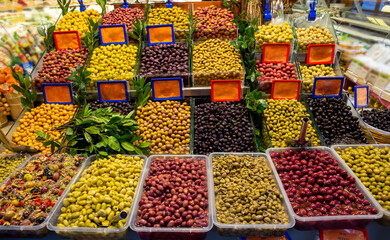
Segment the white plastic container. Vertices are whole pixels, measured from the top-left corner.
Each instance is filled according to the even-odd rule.
[[[383,214],[377,206],[377,202],[367,190],[361,183],[360,181],[356,181],[356,187],[363,193],[365,197],[370,203],[370,205],[377,209],[379,213],[371,215],[349,215],[327,216],[305,217],[298,216],[294,211],[294,217],[296,221],[295,229],[300,230],[313,230],[336,229],[356,229],[365,228],[368,224],[374,220],[381,218]],[[326,147],[308,147],[307,150],[319,150],[330,153],[338,162],[339,166],[347,171],[349,175],[354,176],[353,172],[347,167],[343,166],[342,162],[335,151],[330,148]],[[280,153],[289,150],[299,151],[303,148],[269,148],[266,153],[268,158],[272,161],[270,154],[276,152]],[[278,174],[279,182],[280,178]]]
[[[378,148],[382,149],[386,147],[390,148],[390,144],[367,144],[365,145],[333,145],[331,148],[336,152],[337,156],[338,159],[341,166],[346,169],[348,168],[352,172],[351,174],[356,180],[360,185],[364,186],[365,190],[369,192],[369,188],[368,190],[361,181],[350,168],[337,152],[337,148],[341,148],[343,150],[349,147],[355,148],[360,147],[368,146],[372,145],[376,148]],[[375,199],[375,207],[379,209],[383,214],[383,217],[377,220],[380,224],[387,226],[390,226],[390,211],[385,210],[376,200],[373,196],[373,199]]]
[[[212,176],[211,169],[208,167],[212,165],[208,162],[210,161],[208,157],[204,155],[151,155],[144,166],[144,170],[140,178],[139,185],[137,192],[133,201],[133,206],[131,210],[131,214],[130,227],[133,231],[137,232],[141,240],[201,240],[206,238],[207,234],[212,228],[213,224],[211,214],[211,208],[212,203],[210,191],[212,182],[211,181]],[[199,159],[205,161],[206,165],[207,173],[208,199],[208,210],[209,216],[208,218],[209,222],[207,227],[201,228],[175,228],[161,227],[157,228],[153,227],[137,227],[135,224],[137,218],[139,205],[144,189],[145,178],[149,176],[150,165],[156,158],[163,159]]]
[[[61,200],[54,209],[52,215],[49,220],[48,227],[49,230],[54,231],[62,238],[79,239],[95,239],[93,240],[102,239],[124,239],[126,236],[127,230],[129,226],[130,218],[129,213],[125,225],[121,228],[99,228],[77,227],[57,227],[57,219],[61,213],[61,209],[63,206],[63,200],[69,196],[70,190],[70,186],[78,182],[81,177],[83,172],[90,167],[92,162],[96,160],[96,154],[88,158],[83,167],[79,172],[73,182],[73,183],[68,186],[67,190],[65,190]],[[140,176],[141,177],[145,168],[146,163],[147,159],[146,156],[140,155],[121,155],[124,156],[130,156],[134,157],[137,156],[145,160],[141,171]],[[140,186],[139,181],[135,192],[137,195],[138,189]],[[130,210],[132,209],[134,204],[132,204]],[[135,195],[133,201],[134,201]]]
[[[212,177],[212,183],[209,191],[212,199],[212,211],[213,221],[220,235],[228,237],[280,237],[284,235],[287,230],[291,228],[295,225],[295,221],[292,208],[285,191],[279,178],[277,174],[276,170],[270,159],[263,153],[212,153],[210,156],[209,168],[213,170],[212,164],[213,162],[213,158],[219,156],[227,156],[231,155],[240,156],[263,157],[266,159],[268,167],[272,170],[273,177],[275,181],[277,187],[279,191],[283,196],[283,204],[289,218],[289,224],[226,224],[218,222],[216,214],[215,196],[214,187],[214,181]]]

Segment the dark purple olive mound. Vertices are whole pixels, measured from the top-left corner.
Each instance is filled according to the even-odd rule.
[[[364,110],[363,117],[364,122],[374,127],[384,131],[390,132],[390,110],[387,109],[383,110],[376,109],[372,109],[370,110]]]
[[[183,44],[163,44],[150,46],[145,47],[142,53],[141,62],[140,72],[141,76],[157,74],[169,74],[173,75],[176,74],[189,73],[188,64],[188,47]]]
[[[325,97],[323,98],[308,98],[308,103],[312,112],[313,112],[315,120],[322,134],[327,145],[338,144],[355,144],[368,143],[364,133],[360,127],[359,124],[358,118],[353,116],[351,111],[351,107],[346,104],[341,98],[331,98]]]
[[[208,154],[214,152],[250,152],[254,151],[253,134],[249,114],[245,105],[241,102],[213,102],[201,104],[195,107],[195,114],[194,127],[195,131],[194,136],[194,154]]]
[[[115,112],[119,113],[123,115],[127,115],[134,109],[134,105],[133,105],[128,102],[104,102],[102,103],[98,100],[96,100],[89,103],[89,108],[92,110],[96,110],[100,108],[105,108],[110,107],[114,110],[112,111]]]

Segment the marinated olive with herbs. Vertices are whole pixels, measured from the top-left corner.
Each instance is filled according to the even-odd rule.
[[[212,158],[215,194],[216,213],[217,221],[226,224],[287,224],[289,220],[283,201],[283,197],[277,188],[276,183],[273,177],[271,168],[267,164],[267,160],[263,157],[252,157],[248,155],[229,155],[225,156],[216,156]]]
[[[339,146],[336,150],[340,156],[354,172],[378,202],[385,210],[390,211],[390,151],[388,147],[378,147],[371,145],[365,145],[367,146],[349,147],[342,149]]]
[[[63,206],[60,214],[57,220],[57,226],[62,227],[82,227],[97,228],[99,223],[103,226],[109,226],[109,228],[122,228],[126,222],[126,218],[117,222],[112,222],[112,219],[122,211],[129,212],[134,196],[144,161],[143,159],[137,156],[124,156],[118,155],[105,158],[96,159],[82,174],[77,183],[73,184],[70,188],[71,191],[63,201]]]
[[[9,174],[13,172],[23,161],[27,159],[27,157],[23,155],[16,155],[10,156],[2,155],[4,156],[0,156],[0,183],[5,179],[7,178]]]
[[[119,113],[123,115],[127,115],[134,109],[134,105],[128,102],[101,102],[98,100],[96,100],[89,103],[89,108],[92,110],[102,109],[106,108],[111,107],[113,112],[115,112]]]
[[[279,100],[267,99],[268,108],[264,112],[271,142],[273,147],[287,147],[290,140],[298,140],[300,134],[302,123],[303,118],[311,118],[304,104],[298,101],[294,100]],[[311,146],[316,146],[320,145],[320,141],[315,129],[310,120],[308,125],[306,139],[311,141]]]

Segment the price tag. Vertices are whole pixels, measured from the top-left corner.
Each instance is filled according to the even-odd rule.
[[[149,45],[166,44],[171,44],[175,43],[174,30],[173,24],[165,24],[163,25],[151,25],[147,26],[147,33],[148,41]]]
[[[252,237],[242,238],[245,240],[291,240],[290,236],[286,233],[285,234],[285,235],[278,237]]]
[[[363,85],[359,86],[357,84],[354,88],[354,102],[355,108],[359,108],[366,107],[369,105],[369,86],[367,85]]]
[[[291,44],[287,43],[263,43],[263,47],[262,60],[263,63],[279,63],[288,62],[290,51]]]
[[[46,84],[41,84],[45,103],[48,104],[73,104],[73,97],[71,85],[70,83],[44,83]]]
[[[109,25],[99,26],[99,28],[100,42],[102,46],[106,45],[115,44],[115,45],[120,44],[127,44],[128,42],[126,28],[125,24],[121,24],[117,25]]]
[[[127,102],[128,100],[127,87],[127,82],[125,81],[98,81],[97,84],[98,93],[100,102]]]
[[[62,31],[58,32],[53,32],[53,35],[56,47],[57,50],[66,49],[68,48],[79,49],[81,48],[81,44],[79,35],[78,31]]]
[[[321,230],[320,233],[320,240],[336,240],[340,239],[345,240],[369,240],[368,234],[366,229],[336,229],[332,230]]]
[[[293,99],[297,100],[299,99],[301,84],[301,80],[273,80],[272,83],[271,95],[271,99]]]
[[[344,83],[344,77],[315,77],[314,80],[312,95],[313,98],[319,98],[324,96],[333,97],[339,97],[341,96]]]
[[[241,99],[241,80],[212,80],[211,83],[211,100],[214,101],[240,101]]]
[[[152,78],[151,81],[152,94],[153,100],[181,100],[184,98],[183,91],[183,79],[181,78]]]
[[[335,44],[312,44],[308,46],[308,51],[306,61],[307,64],[333,64],[335,51]]]

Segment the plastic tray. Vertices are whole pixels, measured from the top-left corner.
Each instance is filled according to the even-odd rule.
[[[29,160],[30,160],[31,156],[32,155],[26,154],[0,154],[0,159],[4,157],[21,156],[26,156],[26,159],[22,161],[22,163],[20,164],[10,172],[6,178],[0,183],[0,187],[1,186],[6,183],[9,179],[9,177],[15,170],[20,168],[22,166],[26,165]]]
[[[299,230],[313,230],[336,229],[357,229],[364,228],[371,222],[376,219],[382,218],[382,214],[377,207],[377,202],[361,183],[358,180],[356,183],[356,187],[363,193],[365,197],[370,203],[374,208],[378,209],[378,213],[374,215],[364,215],[326,216],[308,217],[304,217],[298,216],[294,211],[294,217],[296,221],[295,228]],[[330,153],[338,162],[340,167],[346,170],[350,176],[354,176],[353,172],[347,167],[343,166],[335,151],[330,148],[320,146],[322,147],[309,147],[304,149],[315,150],[319,150]],[[301,150],[301,148],[272,148],[267,150],[267,157],[272,161],[270,154],[274,152],[281,152],[292,149],[292,150],[297,151]],[[279,182],[280,180],[279,174],[278,176]]]
[[[83,167],[79,172],[76,177],[72,183],[65,191],[59,204],[55,207],[52,215],[49,220],[48,227],[51,231],[55,231],[59,236],[63,238],[80,239],[125,239],[131,216],[129,214],[125,224],[122,228],[102,228],[72,227],[57,227],[57,219],[61,213],[61,209],[63,206],[63,200],[68,197],[69,192],[70,194],[70,186],[77,183],[82,176],[83,172],[90,167],[91,163],[96,160],[96,154],[88,158]],[[137,156],[144,159],[144,163],[141,171],[140,176],[141,177],[145,168],[146,163],[147,159],[146,156],[140,155],[122,155],[125,156]],[[137,195],[140,186],[139,181],[135,192]],[[130,210],[134,207],[132,203]]]
[[[266,159],[268,167],[272,170],[273,177],[279,191],[283,196],[283,204],[287,212],[290,222],[287,224],[226,224],[218,222],[216,215],[215,197],[214,186],[214,179],[212,179],[212,183],[210,189],[212,201],[214,203],[212,206],[212,211],[213,221],[220,235],[228,237],[279,237],[283,236],[286,231],[291,228],[295,225],[295,221],[292,208],[290,203],[289,203],[287,195],[283,188],[280,178],[276,177],[277,173],[275,168],[270,159],[263,153],[211,153],[210,156],[209,168],[213,170],[212,164],[213,162],[213,158],[219,156],[227,156],[229,155],[244,156],[248,155],[252,157],[263,157]]]
[[[135,196],[134,203],[134,208],[131,209],[131,215],[130,227],[132,230],[137,232],[141,240],[201,240],[206,238],[207,232],[211,230],[213,225],[212,221],[211,212],[211,205],[213,204],[210,192],[212,175],[209,162],[210,161],[208,157],[204,155],[154,155],[149,158],[145,165],[144,171],[141,176],[141,180],[139,183],[139,187]],[[135,222],[137,218],[137,213],[144,188],[145,178],[149,175],[150,163],[156,158],[161,158],[165,159],[174,158],[184,158],[189,159],[194,158],[201,159],[206,161],[207,175],[208,197],[208,203],[209,223],[207,227],[203,228],[169,228],[139,227],[135,226]]]
[[[377,148],[378,148],[382,149],[386,147],[390,148],[390,144],[367,144],[363,145],[333,145],[331,148],[336,152],[338,160],[339,160],[340,164],[343,168],[350,169],[352,175],[360,185],[364,186],[365,190],[369,192],[370,192],[368,188],[367,189],[358,177],[357,177],[353,171],[346,163],[337,152],[337,148],[339,147],[343,150],[349,147],[356,148],[360,146],[362,147],[371,145]],[[373,196],[373,199],[375,199],[375,207],[377,207],[383,214],[383,218],[376,220],[381,224],[386,226],[390,226],[390,211],[385,210],[376,200]]]
[[[47,226],[49,220],[54,213],[56,208],[63,199],[65,195],[63,193],[60,198],[56,202],[56,203],[53,207],[48,216],[43,223],[33,226],[0,226],[1,237],[26,237],[31,238],[42,237],[46,236],[49,232]],[[31,157],[27,160],[22,163],[17,169],[23,169],[28,162],[40,156],[46,156],[43,154],[38,154]],[[79,171],[71,180],[64,191],[67,191],[74,182],[76,177],[81,171]],[[79,170],[82,169],[84,165],[84,162],[80,165]],[[53,156],[59,155],[58,153]],[[9,178],[5,179],[8,181]]]

